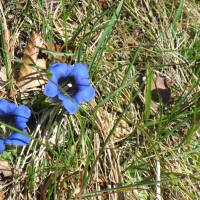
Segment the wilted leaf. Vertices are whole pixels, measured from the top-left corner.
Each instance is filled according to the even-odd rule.
[[[0,81],[2,82],[6,82],[6,74],[5,67],[0,66]],[[1,62],[0,64],[1,66]]]
[[[151,86],[151,92],[152,100],[155,102],[162,102],[164,104],[168,104],[170,101],[171,97],[171,93],[170,89],[167,84],[167,81],[165,76],[157,75],[155,80],[152,81]]]
[[[0,2],[0,28],[1,42],[0,46],[1,50],[1,56],[2,64],[3,62],[5,67],[6,65],[6,71],[3,75],[1,72],[1,80],[3,81],[7,81],[12,82],[12,65],[11,60],[13,60],[14,56],[14,46],[10,31],[9,30],[7,26],[7,22],[6,18],[4,14],[5,13],[1,1]],[[10,89],[12,90],[11,87]]]
[[[1,160],[0,161],[0,175],[1,173],[4,177],[8,177],[12,176],[12,171],[11,167],[7,161]]]
[[[5,70],[2,70],[5,68],[1,68],[0,71],[0,97],[4,96],[5,92],[5,83],[6,79]]]
[[[49,199],[47,197],[47,195],[49,186],[53,184],[52,183],[55,177],[55,173],[53,171],[45,180],[40,186],[38,189],[37,196],[38,194],[38,199],[45,200]]]
[[[56,62],[65,62],[66,60],[65,53],[63,51],[65,47],[65,45],[60,44],[56,44],[48,43],[47,46],[48,51],[47,52],[50,58],[52,55],[54,60]]]
[[[46,69],[46,60],[42,58],[38,58],[39,53],[40,49],[38,48],[44,48],[45,44],[40,34],[33,32],[31,39],[29,40],[27,45],[24,51],[22,61],[23,59],[23,63],[21,66],[18,79],[17,84],[20,90],[25,90],[29,89],[30,90],[34,90],[39,86],[43,85],[45,83],[46,77],[46,76],[43,70]]]
[[[1,59],[0,62],[0,87],[2,90],[2,85],[3,87],[6,81],[6,76],[5,67],[2,66]]]
[[[167,80],[165,76],[158,74],[152,78],[151,83],[151,110],[152,108],[153,112],[157,112],[158,106],[159,108],[159,103],[162,103],[164,105],[169,105],[171,101],[171,91],[167,84]],[[144,98],[146,98],[146,87],[145,85],[144,94]]]
[[[0,200],[4,200],[5,198],[4,199],[4,195],[1,191],[0,194]]]

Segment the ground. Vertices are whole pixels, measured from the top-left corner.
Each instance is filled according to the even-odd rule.
[[[180,200],[198,200],[200,196],[200,84],[200,2],[196,0],[119,0],[115,1],[107,0],[92,1],[84,0],[77,1],[57,0],[7,0],[0,2],[0,27],[1,51],[0,64],[1,68],[0,97],[19,104],[26,104],[31,110],[32,114],[28,124],[28,131],[32,141],[27,147],[8,147],[0,156],[1,162],[6,161],[12,172],[6,175],[5,170],[1,170],[1,194],[0,199],[97,199],[101,200],[107,199],[143,200],[147,199]],[[69,115],[62,106],[54,105],[51,100],[44,96],[43,89],[47,80],[33,82],[28,86],[19,83],[19,77],[35,72],[48,78],[50,76],[49,67],[56,62],[64,62],[72,65],[79,62],[88,64],[91,84],[96,90],[95,98],[89,102],[83,103],[77,114]]]

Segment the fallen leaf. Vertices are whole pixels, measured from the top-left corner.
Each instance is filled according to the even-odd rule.
[[[4,200],[5,198],[4,199],[4,195],[1,191],[0,194],[0,200]]]
[[[46,200],[48,199],[47,196],[49,187],[52,183],[54,179],[55,181],[55,173],[53,172],[49,175],[48,175],[41,185],[39,187],[37,192],[38,198],[36,198],[42,200]]]
[[[1,173],[4,177],[8,177],[12,176],[12,170],[10,165],[7,161],[1,160],[0,161],[0,175]]]
[[[45,47],[45,43],[40,34],[35,32],[34,31],[30,40],[29,40],[27,45],[24,51],[22,59],[23,60],[23,64],[21,65],[19,73],[19,77],[17,81],[17,85],[19,89],[23,91],[29,89],[29,90],[33,90],[37,89],[38,86],[42,86],[45,83],[46,79],[46,73],[42,70],[46,69],[46,60],[43,58],[38,58],[40,49]]]
[[[0,30],[1,40],[1,46],[3,50],[2,53],[2,60],[6,66],[6,72],[5,74],[5,70],[0,72],[1,82],[1,93],[3,92],[4,94],[3,88],[4,90],[4,83],[5,81],[9,81],[9,83],[11,83],[13,79],[12,66],[12,61],[14,58],[14,47],[13,38],[9,29],[8,28],[7,24],[7,20],[4,14],[5,14],[5,12],[1,0],[0,2],[0,8],[1,26],[4,27]],[[13,88],[11,87],[9,87],[9,92],[12,92]],[[2,97],[2,94],[1,95]]]
[[[52,54],[54,55],[53,60],[56,62],[64,62],[66,61],[66,57],[63,55],[56,55],[56,52],[60,52],[64,52],[63,51],[65,47],[65,45],[59,44],[53,43],[55,44],[49,43],[47,45],[47,49],[53,52],[55,52],[55,53]],[[49,53],[48,57],[49,55],[49,59],[51,59],[51,55]]]
[[[6,78],[4,70],[3,69],[5,68],[1,68],[0,71],[0,97],[2,98],[5,94],[6,93],[5,88],[5,84]]]
[[[168,104],[170,102],[171,96],[171,92],[169,86],[168,88],[166,77],[161,75],[157,75],[155,80],[152,81],[151,86],[151,93],[152,99],[153,101],[159,103],[157,102],[162,102],[164,104]]]
[[[151,83],[151,100],[152,100],[151,104],[151,108],[153,112],[157,112],[160,103],[162,103],[164,105],[169,105],[171,101],[171,91],[167,84],[167,80],[165,76],[158,74],[152,78]],[[145,86],[144,93],[144,99],[146,96],[146,88]]]
[[[1,91],[3,86],[4,88],[4,85],[6,81],[6,73],[4,65],[3,67],[0,60],[0,85]]]

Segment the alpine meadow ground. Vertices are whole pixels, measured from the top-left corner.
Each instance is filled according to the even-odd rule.
[[[86,0],[1,0],[0,8],[0,97],[18,105],[25,104],[31,111],[31,116],[27,124],[31,143],[24,147],[8,146],[4,152],[0,154],[0,199],[17,200],[29,199],[40,200],[84,199],[103,200],[200,200],[200,1],[196,0]],[[65,109],[43,94],[44,88],[48,78],[52,76],[50,69],[51,64],[62,62],[69,64],[84,63],[88,65],[90,84],[96,90],[94,99],[81,105],[77,113],[69,114]],[[0,108],[0,135],[5,128],[16,129],[2,122],[2,112]],[[20,79],[26,76],[30,76],[30,82],[26,84]]]

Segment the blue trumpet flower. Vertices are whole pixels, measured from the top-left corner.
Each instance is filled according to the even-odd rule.
[[[51,65],[50,70],[52,74],[51,78],[45,86],[44,90],[44,94],[49,97],[51,97],[61,102],[65,109],[71,114],[77,112],[79,107],[80,107],[80,104],[86,101],[90,101],[95,95],[95,90],[92,86],[91,88],[89,78],[88,68],[86,64],[78,63],[72,66],[64,63],[56,63],[56,64]]]
[[[24,132],[26,132],[27,123],[31,115],[31,113],[30,109],[26,106],[22,105],[16,106],[15,104],[3,99],[0,99],[0,121],[4,123],[14,127]],[[0,130],[0,153],[4,151],[6,145],[15,145],[24,146],[28,144],[29,144],[29,137],[22,134],[18,132],[10,130],[7,128],[1,125]]]

